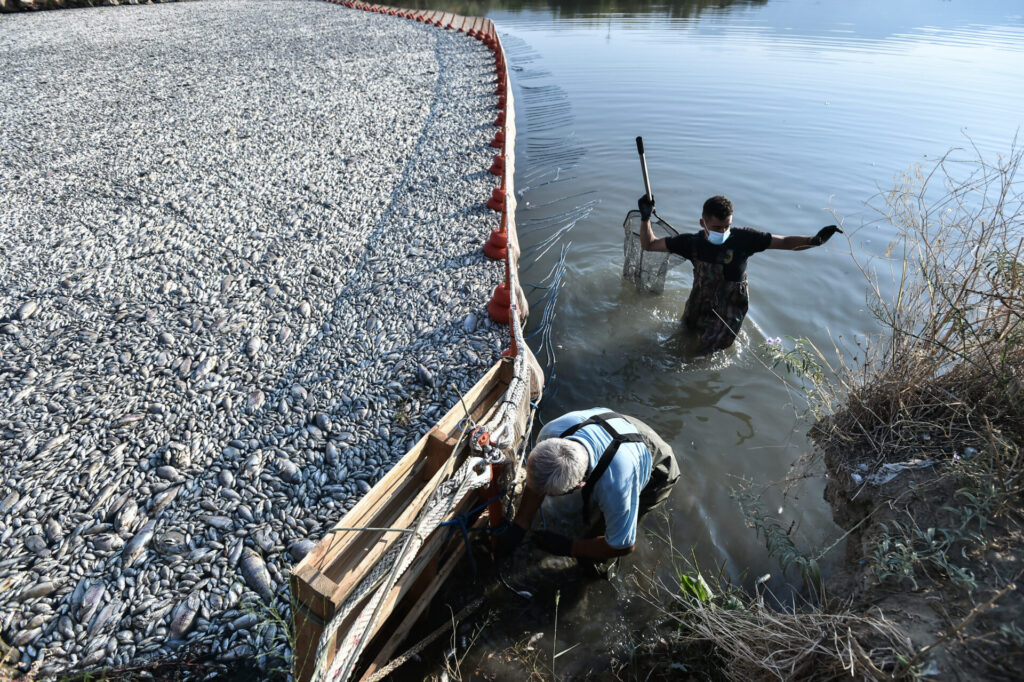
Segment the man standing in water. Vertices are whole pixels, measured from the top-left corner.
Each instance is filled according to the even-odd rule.
[[[768,249],[799,250],[822,245],[841,229],[834,225],[823,227],[815,236],[780,236],[747,227],[732,228],[733,206],[730,200],[723,196],[710,197],[704,204],[700,221],[703,231],[655,239],[651,223],[654,201],[645,195],[637,201],[641,216],[640,242],[643,250],[675,253],[690,261],[694,268],[693,287],[685,306],[682,322],[699,336],[700,352],[708,353],[730,347],[738,334],[749,305],[746,262],[751,255]]]
[[[630,553],[634,547],[639,519],[667,499],[680,473],[672,448],[648,426],[638,419],[599,408],[566,413],[545,425],[538,435],[538,442],[527,458],[525,489],[514,522],[498,538],[498,553],[504,555],[511,554],[522,540],[547,495],[561,496],[582,490],[584,532],[575,539],[546,530],[533,531],[534,544],[545,551],[558,555],[575,557],[610,578],[617,557]]]

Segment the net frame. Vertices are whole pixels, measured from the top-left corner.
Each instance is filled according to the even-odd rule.
[[[634,209],[627,212],[623,222],[624,236],[624,248],[623,278],[633,283],[637,291],[658,294],[663,292],[667,273],[672,254],[668,252],[645,251],[641,246],[639,228],[641,223],[639,210]],[[653,213],[652,228],[656,239],[679,235],[678,231],[670,224]]]

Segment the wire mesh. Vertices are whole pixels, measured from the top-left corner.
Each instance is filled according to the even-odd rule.
[[[644,251],[640,242],[640,230],[641,218],[638,210],[633,210],[628,212],[623,223],[624,233],[624,253],[623,278],[633,283],[638,291],[658,294],[663,292],[671,254],[667,252]],[[652,227],[656,239],[678,235],[677,231],[668,223],[655,214],[652,221]]]

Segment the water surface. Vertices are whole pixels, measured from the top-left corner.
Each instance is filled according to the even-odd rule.
[[[770,573],[769,587],[783,596],[798,576],[784,574],[746,523],[729,493],[743,478],[765,485],[785,479],[792,463],[808,450],[806,400],[782,368],[771,369],[761,346],[768,337],[806,337],[825,350],[838,343],[855,356],[853,338],[879,330],[865,307],[865,281],[855,261],[883,254],[895,231],[870,207],[914,163],[929,167],[952,147],[974,146],[990,157],[1007,152],[1024,118],[1024,20],[1020,3],[923,0],[838,3],[807,0],[767,0],[759,2],[679,2],[663,4],[596,2],[518,2],[462,7],[463,13],[485,13],[495,21],[510,57],[518,126],[516,184],[521,193],[517,221],[522,230],[524,282],[541,284],[566,245],[565,272],[550,331],[550,349],[533,339],[535,349],[554,375],[539,416],[548,420],[568,410],[600,405],[643,418],[674,446],[685,474],[670,503],[672,543],[706,567],[726,565],[725,574],[751,590],[757,577]],[[682,231],[696,230],[701,205],[708,196],[725,193],[737,206],[733,225],[749,225],[777,234],[811,234],[840,217],[847,231],[819,250],[758,253],[748,264],[751,306],[740,343],[725,353],[701,360],[686,356],[679,343],[678,322],[691,282],[689,265],[676,268],[660,296],[639,295],[622,280],[622,220],[644,189],[634,142],[637,134],[644,137],[658,213]],[[564,659],[571,668],[606,652],[620,632],[614,621],[636,608],[636,597],[622,580],[563,608],[560,642],[581,645]],[[811,554],[841,535],[822,496],[822,476],[805,480],[783,497],[781,484],[766,488],[765,508],[778,514],[799,547]],[[664,571],[665,545],[645,538],[625,565]],[[545,289],[535,289],[531,331],[541,322]],[[841,560],[842,544],[822,560],[826,574]]]

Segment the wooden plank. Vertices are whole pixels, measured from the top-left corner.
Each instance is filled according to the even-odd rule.
[[[379,544],[360,561],[358,566],[359,570],[354,570],[342,577],[329,597],[335,606],[339,605],[344,601],[348,594],[365,576],[384,552],[403,534],[391,533],[395,537],[386,544]],[[404,511],[394,523],[394,527],[407,528],[413,526],[416,519],[436,487],[451,473],[448,469],[442,468],[435,474],[434,479],[424,486],[413,500],[406,506]]]
[[[332,528],[321,542],[290,573],[290,584],[297,607],[293,609],[293,623],[301,639],[296,642],[296,680],[302,680],[312,671],[306,669],[316,649],[324,624],[332,618],[339,606],[385,552],[403,534],[396,532],[334,530],[339,528],[380,527],[406,528],[412,525],[435,487],[468,452],[465,447],[455,449],[467,411],[473,423],[482,424],[494,415],[513,374],[513,362],[505,357],[493,366],[381,480]],[[378,629],[386,622],[398,600],[402,598],[442,546],[448,530],[440,529],[427,540],[414,563],[386,598],[381,608]],[[461,511],[467,511],[476,496],[469,496],[458,505]],[[332,654],[338,644],[330,642]]]

